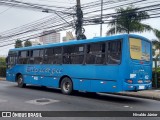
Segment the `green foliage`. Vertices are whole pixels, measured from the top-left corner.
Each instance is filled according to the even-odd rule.
[[[0,68],[2,66],[6,66],[6,62],[4,57],[0,57]]]
[[[28,41],[28,40],[24,42],[24,47],[32,46],[32,45],[31,41]]]
[[[160,42],[160,30],[154,29],[153,31],[154,33]]]
[[[0,66],[0,77],[6,77],[6,66]]]
[[[107,30],[107,35],[112,34],[116,33],[115,32],[115,21],[116,23],[117,32],[121,33],[138,32],[151,31],[152,29],[149,25],[143,24],[140,22],[143,20],[149,18],[149,16],[147,12],[143,11],[138,11],[138,9],[132,6],[130,6],[125,9],[124,8],[120,8],[116,9],[116,11],[118,15],[116,16],[114,16],[114,20],[111,21],[111,23],[109,23],[109,27],[110,25],[111,27],[108,32]]]
[[[19,48],[23,47],[22,42],[21,40],[16,40],[15,44],[15,48]]]
[[[156,87],[156,83],[158,88],[160,87],[160,67],[158,67],[156,71],[158,72],[155,72],[155,68],[153,68],[152,77],[152,86],[155,87]],[[155,78],[155,77],[155,73],[157,73],[157,82]]]
[[[159,68],[158,66],[157,71],[160,75],[160,67]],[[155,72],[155,68],[153,68],[153,72]]]
[[[0,77],[5,77],[6,75],[6,62],[4,57],[0,57]]]
[[[160,51],[160,45],[160,41],[154,40],[152,42],[152,53],[154,57],[155,55],[155,51],[158,50]],[[156,55],[156,59],[157,58],[160,56],[160,52]]]

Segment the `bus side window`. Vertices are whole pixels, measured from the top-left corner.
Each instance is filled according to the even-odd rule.
[[[120,64],[121,60],[121,42],[119,39],[118,41],[114,41],[108,42],[108,64]]]
[[[63,49],[63,64],[71,64],[71,52],[73,48],[73,46],[64,46]]]
[[[40,50],[32,50],[31,53],[30,64],[42,64],[43,60],[43,50],[42,49]]]
[[[7,66],[7,68],[10,68],[14,66],[15,64],[16,66],[17,60],[17,53],[15,52],[11,52],[13,53],[10,53],[6,60]]]
[[[45,53],[44,51],[45,55],[44,53],[44,59],[43,63],[46,64],[53,64],[53,48],[52,48],[45,49]]]
[[[105,43],[101,42],[102,43],[98,42],[100,43],[95,43],[89,44],[87,45],[86,58],[86,64],[104,64],[105,62]]]
[[[56,47],[54,48],[53,49],[53,64],[62,64],[62,47]]]
[[[21,51],[20,50],[19,55],[18,59],[19,57],[18,62],[20,64],[28,64],[29,56],[29,51]]]
[[[44,56],[44,62],[43,60],[44,64],[61,64],[62,49],[61,47],[55,47],[53,48],[49,48],[45,49],[45,53],[44,51],[45,55]]]
[[[83,64],[84,58],[84,45],[74,45],[76,46],[72,46],[71,57],[71,63],[74,64]]]
[[[63,58],[63,63],[66,64],[82,64],[84,59],[84,45],[71,45],[73,46],[68,46],[64,47]]]
[[[9,68],[11,68],[14,64],[14,57],[13,56],[9,56]]]

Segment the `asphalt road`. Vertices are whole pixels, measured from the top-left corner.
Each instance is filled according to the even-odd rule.
[[[91,95],[84,93],[74,93],[76,94],[70,96],[61,94],[61,91],[56,89],[49,88],[45,88],[34,86],[28,86],[25,88],[21,88],[17,87],[16,83],[13,83],[5,81],[0,81],[0,111],[160,111],[160,101],[146,99],[129,97],[125,96],[120,96],[116,95],[106,94]],[[117,120],[121,119],[126,120],[140,120],[145,119],[149,120],[152,118],[144,117],[123,117],[119,118],[115,117],[84,117],[80,117],[76,118],[74,117],[62,117],[50,118],[46,118],[45,119],[66,120],[77,120],[81,119],[94,120],[100,119],[101,120],[107,120],[105,119],[113,120]],[[12,120],[24,119],[28,120],[32,119],[36,119],[34,118],[12,118]],[[160,118],[154,117],[153,116],[152,120],[157,120]],[[45,118],[38,118],[39,119],[43,119]]]

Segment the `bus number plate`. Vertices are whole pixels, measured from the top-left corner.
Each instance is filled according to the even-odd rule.
[[[144,89],[146,87],[143,86],[139,86],[139,89]]]

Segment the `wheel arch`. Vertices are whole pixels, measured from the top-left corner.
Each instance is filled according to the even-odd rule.
[[[59,89],[61,87],[61,83],[64,77],[65,78],[66,77],[70,79],[73,85],[73,82],[71,78],[71,77],[68,76],[68,75],[65,75],[61,76],[61,77],[59,81]]]
[[[17,73],[15,77],[15,82],[17,82],[18,78],[19,75],[23,75],[21,73]]]

